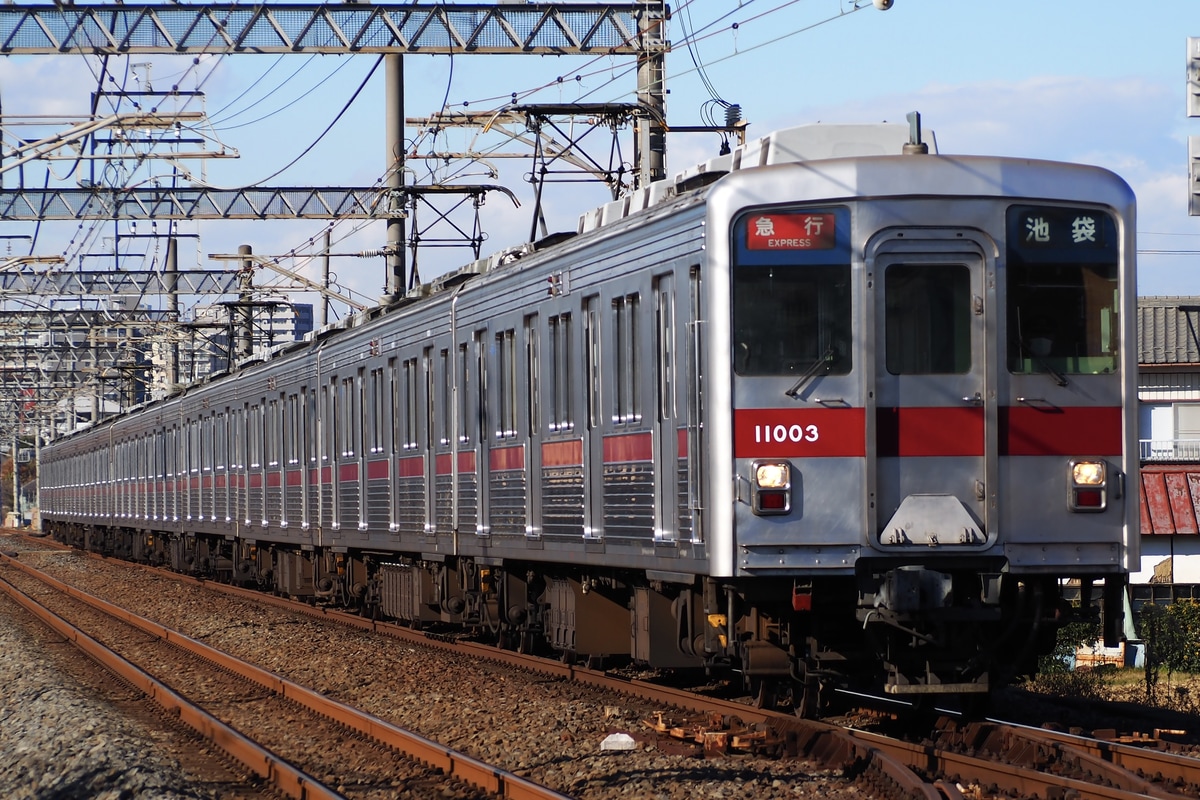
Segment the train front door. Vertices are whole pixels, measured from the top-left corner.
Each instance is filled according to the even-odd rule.
[[[994,541],[995,512],[991,510],[998,487],[996,370],[1001,356],[986,344],[996,341],[997,311],[993,261],[987,256],[991,249],[985,237],[968,230],[890,230],[874,240],[867,250],[867,279],[873,293],[874,366],[872,408],[868,408],[870,479],[873,547],[889,550],[911,548],[982,549]]]

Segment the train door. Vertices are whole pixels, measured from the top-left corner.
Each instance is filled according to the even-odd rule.
[[[465,501],[460,500],[461,528],[466,531],[473,529],[477,536],[489,536],[491,531],[490,520],[489,466],[490,462],[489,426],[491,422],[488,400],[488,371],[487,366],[488,332],[486,328],[473,331],[469,357],[464,364],[470,401],[464,405],[469,416],[464,426],[474,441],[464,441],[469,458],[460,458],[460,471],[459,485]]]
[[[686,300],[683,333],[683,352],[686,366],[683,372],[684,382],[678,387],[683,393],[680,403],[684,411],[685,435],[680,444],[682,451],[680,455],[680,538],[701,541],[704,537],[702,510],[704,506],[705,458],[706,447],[703,438],[705,355],[703,351],[704,327],[702,323],[700,265],[692,265],[688,271],[688,286]]]
[[[997,443],[996,356],[986,345],[995,338],[997,305],[989,244],[971,231],[890,231],[872,243],[867,252],[868,285],[873,287],[875,344],[874,414],[868,409],[868,426],[875,426],[868,457],[873,457],[873,546],[889,549],[921,547],[983,548],[990,543],[996,520],[990,515],[988,498],[995,495],[998,468]]]
[[[540,538],[542,534],[542,484],[541,369],[539,338],[539,319],[536,312],[525,316],[523,323],[525,386],[523,407],[525,412],[523,424],[527,431],[525,478],[527,488],[525,504],[525,535],[531,539]]]
[[[437,477],[439,456],[439,449],[448,442],[448,409],[445,405],[448,401],[448,350],[440,348],[435,356],[434,348],[426,348],[423,355],[424,373],[424,387],[423,408],[425,412],[425,454],[424,469],[425,493],[423,533],[434,537],[439,530],[440,505],[439,500],[440,488]]]
[[[583,334],[582,338],[584,373],[584,424],[582,428],[584,461],[583,470],[583,534],[585,539],[602,538],[604,534],[604,514],[602,481],[604,457],[604,439],[602,429],[602,366],[600,300],[600,295],[591,295],[583,300]]]
[[[436,427],[429,467],[432,502],[430,524],[426,531],[435,534],[448,534],[454,531],[452,475],[451,463],[453,450],[451,444],[456,434],[453,429],[454,416],[453,373],[454,366],[451,356],[451,350],[449,346],[439,348],[434,369],[435,380],[433,408],[433,421]]]
[[[686,503],[681,503],[680,480],[680,458],[686,458],[686,431],[679,428],[676,400],[676,365],[678,350],[676,316],[675,278],[672,272],[654,277],[652,290],[654,301],[654,323],[655,405],[653,421],[655,445],[654,449],[655,501],[655,541],[672,542],[679,538],[681,522],[685,517]]]
[[[340,535],[339,498],[337,488],[339,461],[343,435],[339,435],[341,401],[339,397],[339,385],[337,376],[332,376],[322,388],[323,444],[321,484],[321,523],[325,537],[334,538]]]
[[[483,417],[485,424],[481,446],[486,455],[481,457],[482,489],[485,493],[481,506],[481,524],[490,528],[492,534],[524,536],[528,529],[527,499],[530,494],[526,450],[518,409],[519,403],[518,334],[515,328],[501,329],[495,332],[492,348],[492,360],[489,368],[481,370],[485,385],[492,387],[482,395],[488,400]]]
[[[352,388],[352,399],[350,403],[353,459],[352,468],[354,475],[352,483],[357,495],[350,507],[354,513],[357,530],[364,533],[368,530],[368,448],[370,443],[366,432],[368,415],[367,405],[369,398],[367,387],[367,372],[365,368],[359,367]]]
[[[602,534],[611,539],[643,542],[656,540],[663,530],[674,528],[670,508],[657,511],[665,471],[655,457],[664,455],[656,438],[662,427],[652,388],[659,372],[654,363],[654,325],[648,321],[655,317],[657,299],[647,283],[624,280],[610,286],[603,295],[599,357],[589,356],[601,365],[598,381],[593,381],[596,399],[589,407],[589,426],[592,430],[592,449],[600,451],[600,463],[588,482],[601,501],[603,516],[599,518]]]
[[[320,462],[319,458],[321,426],[317,405],[318,389],[314,387],[305,394],[304,407],[304,422],[302,428],[304,439],[303,454],[304,452],[304,515],[302,526],[304,530],[320,527]]]

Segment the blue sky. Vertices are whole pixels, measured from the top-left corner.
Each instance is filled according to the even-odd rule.
[[[855,9],[851,0],[694,0],[674,3],[668,34],[674,47],[667,59],[669,121],[677,126],[701,124],[701,105],[711,97],[692,58],[706,65],[702,75],[721,98],[741,105],[752,136],[808,122],[902,121],[907,111],[919,110],[943,152],[1024,156],[1100,164],[1126,177],[1139,197],[1140,294],[1200,294],[1200,220],[1188,216],[1187,136],[1200,134],[1200,121],[1185,117],[1186,39],[1200,34],[1200,6],[1193,0],[1157,0],[1153,4],[1111,0],[896,0],[892,10]],[[243,186],[265,180],[297,158],[336,117],[337,123],[298,163],[265,183],[272,185],[370,185],[384,172],[383,76],[373,57],[291,56],[154,58],[149,74],[154,87],[203,88],[219,141],[241,153],[237,160],[208,160],[202,176],[215,186]],[[489,110],[516,93],[526,102],[631,102],[635,83],[628,59],[501,56],[406,57],[406,114],[423,117],[439,108]],[[61,56],[0,59],[0,90],[5,115],[86,114],[99,75],[98,60]],[[261,254],[282,254],[320,240],[321,223],[209,223],[184,227],[202,237],[184,244],[183,268],[225,266],[206,257],[211,253],[232,253],[244,242]],[[501,176],[524,204],[519,210],[495,195],[485,208],[486,252],[521,240],[529,229],[532,191],[522,180],[527,162],[504,161]],[[98,252],[111,248],[114,228],[46,224],[36,233],[38,254]],[[601,188],[559,188],[551,199],[551,230],[573,229],[578,213],[607,199]],[[383,266],[379,260],[336,260],[340,284],[375,299],[383,292]],[[668,140],[669,173],[716,153],[716,137],[673,135]],[[382,246],[383,226],[337,226],[335,251],[352,252]],[[146,71],[114,58],[105,83],[109,87],[143,88]],[[423,278],[469,258],[466,250],[438,253],[423,262]],[[26,171],[27,185],[41,186],[45,174],[32,164]],[[440,138],[439,147],[463,147],[466,133]],[[681,42],[692,30],[701,32],[691,53]],[[339,118],[340,109],[365,80],[357,101]],[[153,266],[160,254],[148,253],[143,263]],[[12,224],[11,229],[32,233],[32,226]],[[481,173],[461,180],[489,182]],[[187,166],[200,176],[199,161]]]

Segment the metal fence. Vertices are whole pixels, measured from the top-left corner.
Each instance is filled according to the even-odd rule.
[[[1200,461],[1200,439],[1176,439],[1172,440],[1139,440],[1140,459],[1143,463],[1193,461]]]

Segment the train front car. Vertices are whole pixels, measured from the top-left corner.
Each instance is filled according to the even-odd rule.
[[[915,154],[802,162],[731,173],[710,194],[707,230],[728,240],[712,246],[714,268],[709,277],[709,429],[713,509],[732,508],[731,516],[711,515],[712,574],[725,579],[707,601],[710,633],[762,688],[800,680],[810,714],[831,685],[859,684],[917,701],[950,694],[983,701],[991,688],[1033,671],[1073,612],[1068,596],[1082,597],[1083,617],[1100,605],[1108,642],[1121,635],[1126,575],[1137,557],[1135,429],[1125,410],[1135,396],[1134,200],[1126,183],[1100,168],[1024,160]]]

